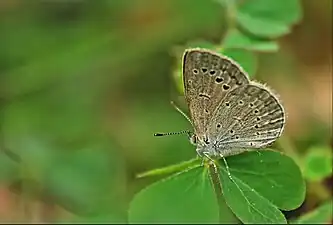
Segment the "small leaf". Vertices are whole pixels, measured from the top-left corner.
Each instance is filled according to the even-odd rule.
[[[332,174],[332,153],[330,148],[328,147],[313,147],[308,150],[308,151],[305,157],[305,165],[303,173],[304,173],[305,178],[311,181],[319,181],[323,179],[324,179]]]
[[[137,175],[137,178],[141,178],[151,176],[162,175],[169,174],[182,171],[186,169],[193,168],[191,167],[196,166],[200,163],[198,158],[194,158],[196,159],[193,159],[176,164],[161,168],[156,169],[141,173]]]
[[[222,183],[222,190],[227,203],[232,210],[243,223],[287,223],[283,215],[278,209],[291,210],[299,207],[304,200],[305,196],[305,185],[298,167],[292,159],[280,153],[273,151],[261,151],[259,152],[248,152],[227,158],[230,171],[233,181],[228,177],[223,160],[220,164],[220,175]]]
[[[294,224],[331,224],[332,218],[333,204],[332,200],[331,200],[324,203],[320,206],[312,211],[307,213],[296,220],[291,222]]]
[[[243,223],[275,223],[286,224],[286,220],[283,215],[278,209],[278,208],[271,204],[268,200],[263,197],[257,192],[246,184],[240,180],[233,178],[235,183],[231,182],[231,180],[222,176],[222,181],[223,185],[228,186],[228,188],[223,188],[223,192],[226,200],[229,206],[238,217]]]
[[[217,223],[219,220],[219,213],[218,204],[208,174],[208,170],[201,167],[198,167],[182,172],[160,181],[148,187],[137,194],[134,198],[130,205],[129,214],[129,223],[194,223]]]
[[[286,34],[290,31],[290,26],[301,20],[302,15],[301,8],[299,0],[278,0],[280,1],[272,0],[249,0],[247,1],[243,1],[239,3],[238,10],[236,17],[239,24],[242,27],[255,35],[266,37],[276,38]]]
[[[229,57],[235,61],[248,73],[250,77],[254,75],[255,75],[257,68],[257,59],[256,55],[252,52],[240,49],[225,49],[223,52],[223,54]]]
[[[254,34],[259,36],[275,38],[286,34],[290,32],[290,30],[288,26],[282,23],[266,19],[259,18],[253,17],[250,15],[239,13],[237,17],[238,23],[244,28],[248,31]]]
[[[254,16],[264,18],[268,18],[273,20],[282,22],[286,24],[292,24],[296,23],[300,21],[302,17],[302,12],[300,0],[247,0],[239,3],[239,11],[248,13]]]
[[[226,49],[235,48],[240,49],[244,49],[253,51],[270,52],[274,52],[278,51],[279,47],[278,43],[273,41],[267,40],[254,39],[235,29],[231,29],[227,34],[223,43],[224,48]]]
[[[173,75],[173,77],[175,81],[177,90],[180,92],[178,93],[184,94],[184,89],[183,78],[181,66],[180,64],[178,68],[181,68],[179,69],[174,70]]]

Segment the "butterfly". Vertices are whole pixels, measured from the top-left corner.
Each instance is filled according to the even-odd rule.
[[[154,136],[161,136],[173,134],[185,133],[189,134],[191,143],[195,144],[197,154],[202,157],[204,156],[212,160],[212,157],[225,157],[242,153],[242,152],[264,148],[272,143],[281,136],[285,125],[285,111],[276,94],[266,86],[255,81],[250,80],[248,75],[240,65],[232,59],[226,56],[207,49],[197,48],[186,49],[183,55],[183,60],[182,69],[185,99],[187,105],[189,110],[189,116],[185,115],[177,106],[177,110],[183,114],[190,122],[194,131],[185,131],[169,133],[158,133]]]

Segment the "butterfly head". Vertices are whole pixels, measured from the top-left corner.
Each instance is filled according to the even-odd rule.
[[[193,145],[197,145],[198,141],[197,135],[193,133],[189,135],[189,139],[190,141]]]
[[[214,143],[210,141],[207,137],[200,137],[194,133],[190,135],[190,139],[189,137],[191,143],[196,146],[196,151],[198,155],[202,157],[206,155],[208,155],[212,156],[216,155],[216,148]]]

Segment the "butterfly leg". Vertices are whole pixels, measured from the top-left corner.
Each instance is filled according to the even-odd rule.
[[[200,166],[203,166],[204,164],[204,159],[201,154],[198,153],[197,158],[201,158],[202,159],[201,162]]]
[[[208,158],[210,161],[214,163],[214,160],[209,156],[209,152],[203,152],[204,156]]]
[[[230,172],[229,167],[225,158],[221,153],[220,155],[224,162],[226,167],[226,169],[228,176],[230,179],[231,180],[235,183],[232,177]]]
[[[202,158],[201,165],[202,167],[204,164],[204,158]]]

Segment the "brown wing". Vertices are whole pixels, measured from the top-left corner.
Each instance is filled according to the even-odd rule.
[[[185,99],[187,103],[195,132],[199,139],[203,140],[204,136],[207,132],[210,120],[214,112],[221,101],[231,91],[238,87],[246,85],[249,83],[246,73],[232,60],[227,57],[214,53],[209,50],[195,48],[197,49],[190,49],[186,50],[183,56],[183,79],[185,90]]]
[[[233,152],[243,148],[262,148],[274,142],[281,134],[283,130],[285,122],[285,115],[284,110],[277,97],[266,87],[256,82],[252,82],[247,85],[230,92],[217,108],[214,115],[208,132],[211,139],[217,141],[217,145],[221,153],[225,156]]]

